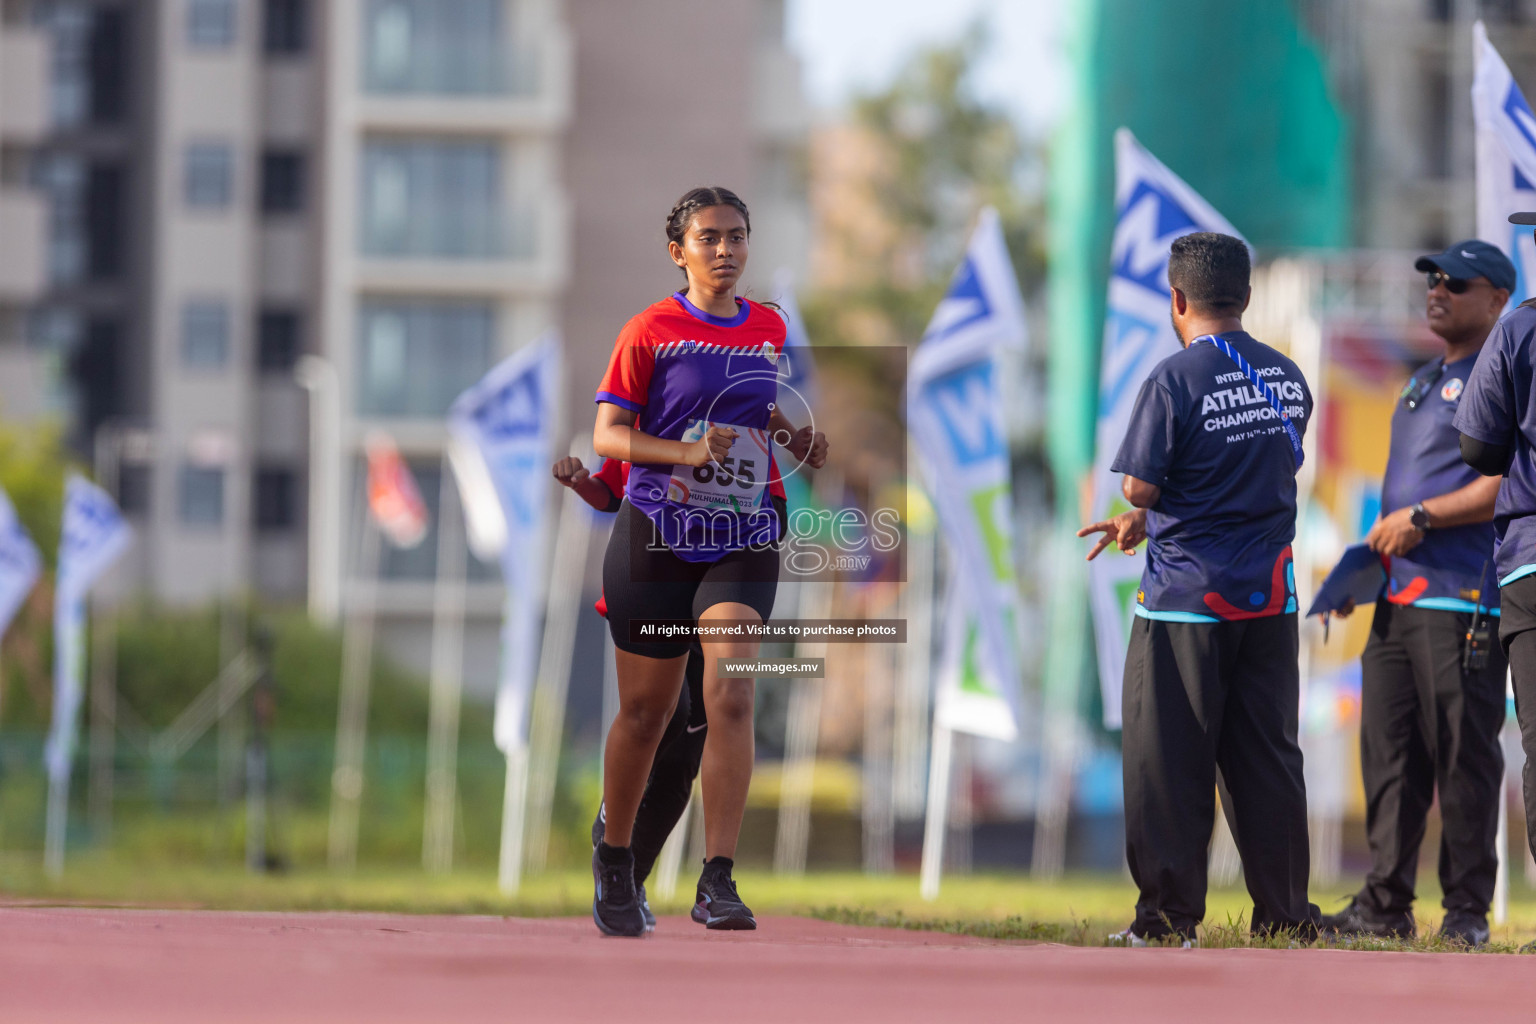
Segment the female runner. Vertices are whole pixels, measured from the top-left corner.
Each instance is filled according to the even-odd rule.
[[[593,449],[603,457],[633,463],[605,558],[604,589],[616,655],[620,708],[609,733],[604,764],[604,837],[594,851],[594,921],[605,934],[643,935],[646,926],[633,876],[632,829],[659,740],[679,698],[689,639],[643,640],[631,627],[632,620],[689,620],[702,625],[767,621],[776,594],[781,526],[767,495],[777,382],[774,370],[785,339],[785,324],[772,310],[734,295],[747,258],[750,221],[746,205],[730,190],[703,187],[686,193],[667,217],[668,253],[686,277],[687,288],[645,310],[623,328],[599,392]],[[719,659],[755,658],[759,643],[745,635],[703,638],[705,705],[710,726],[702,758],[706,858],[693,915],[711,928],[755,929],[755,918],[737,894],[731,871],[753,760],[753,679],[719,675]],[[817,434],[807,463],[824,463],[826,440]]]
[[[685,685],[660,740],[632,829],[633,874],[639,904],[648,931],[654,930],[656,920],[648,904],[645,884],[662,848],[688,806],[703,754],[707,725],[703,693],[704,655],[697,642],[690,644],[685,667]],[[577,456],[567,456],[552,465],[553,477],[597,511],[612,514],[620,509],[630,466],[615,460],[605,460],[596,474],[588,471]],[[773,424],[775,431],[786,430],[793,436],[784,447],[799,461],[808,465],[816,436],[810,426],[796,432],[785,417]],[[769,497],[782,526],[787,520],[786,494],[775,467],[770,474]],[[590,830],[594,849],[604,836],[605,810],[600,806]],[[607,601],[600,595],[595,607],[599,615],[607,618]],[[708,923],[707,906],[701,911],[696,903],[695,920]]]

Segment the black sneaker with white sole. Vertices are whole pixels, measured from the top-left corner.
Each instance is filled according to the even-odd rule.
[[[1133,927],[1129,926],[1122,931],[1108,935],[1105,943],[1112,947],[1120,947],[1143,948],[1154,945],[1177,945],[1184,949],[1194,948],[1197,941],[1194,936],[1177,933],[1171,933],[1161,937],[1149,938],[1136,933]]]
[[[618,863],[605,863],[600,849],[594,849],[592,863],[595,891],[593,905],[593,919],[600,931],[609,936],[640,937],[647,932],[646,916],[642,908],[642,897],[638,894],[633,878],[633,855],[627,847],[621,849],[622,857]]]
[[[707,865],[698,882],[695,904],[690,914],[693,920],[713,930],[754,930],[757,924],[751,910],[740,899],[733,879],[728,869]]]

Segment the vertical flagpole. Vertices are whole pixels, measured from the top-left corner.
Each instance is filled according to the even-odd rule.
[[[343,509],[343,465],[340,393],[340,379],[334,365],[321,356],[309,354],[300,357],[295,367],[295,381],[310,394],[309,423],[309,494],[307,551],[308,561],[308,612],[315,621],[328,625],[336,623],[341,611],[341,561]]]
[[[64,864],[71,757],[60,755],[49,764],[49,784],[46,809],[44,862],[47,875],[54,880],[62,876]],[[84,653],[84,601],[82,597],[76,600],[68,613],[62,637],[56,635],[55,642],[64,646],[67,674],[78,680]],[[62,707],[60,689],[56,681],[54,715],[66,714],[72,717],[78,709]],[[72,735],[75,723],[68,722],[62,727]]]
[[[1505,786],[1505,777],[1500,779],[1496,840],[1497,850],[1497,862],[1492,914],[1494,924],[1501,925],[1506,923],[1508,916],[1509,894],[1509,817],[1507,793]]]
[[[115,755],[117,622],[115,614],[99,607],[92,621],[92,639],[90,721],[88,815],[99,842],[110,834],[113,814]]]
[[[619,706],[615,649],[611,642],[604,642],[604,660],[602,702],[602,724],[600,738],[600,773],[602,769],[601,763],[604,759],[602,753],[606,751],[607,738]]]
[[[1031,875],[1037,879],[1054,880],[1064,871],[1072,777],[1077,755],[1078,722],[1075,707],[1078,689],[1076,675],[1062,678],[1047,679],[1041,719],[1041,754],[1043,762],[1037,799],[1036,823],[1031,862]],[[1081,667],[1079,656],[1086,641],[1085,609],[1078,603],[1065,604],[1053,603],[1048,618],[1056,659],[1048,659],[1047,672],[1066,663],[1076,673]],[[1076,538],[1069,528],[1057,534],[1052,557],[1059,580],[1081,573]]]
[[[935,900],[939,893],[947,828],[953,748],[953,733],[935,714],[932,737],[924,836],[920,873],[920,894],[924,900]]]
[[[583,501],[569,492],[563,498],[550,577],[536,691],[531,715],[527,864],[530,871],[541,871],[546,863],[559,754],[562,739],[584,572],[592,534],[592,520]]]
[[[364,782],[364,756],[382,535],[368,512],[366,498],[360,504],[362,528],[357,580],[353,588],[357,603],[349,616],[343,643],[343,656],[328,842],[328,856],[331,869],[349,871],[356,866],[360,803]]]
[[[792,682],[786,729],[786,746],[781,785],[779,814],[775,840],[774,867],[776,874],[803,875],[807,860],[815,766],[820,727],[823,690],[827,679],[796,678]],[[800,583],[801,588],[811,588],[802,601],[800,613],[806,620],[823,620],[830,617],[834,584],[830,582]],[[827,644],[796,642],[794,654],[799,658],[816,657],[827,658]]]
[[[786,724],[785,754],[782,769],[779,813],[775,839],[774,867],[775,873],[797,875],[804,873],[808,851],[816,754],[819,742],[823,691],[828,679],[797,678],[792,681]],[[835,583],[828,581],[800,582],[796,588],[794,615],[807,620],[825,620],[831,616]],[[812,490],[817,504],[829,508],[843,496],[843,477],[830,469],[819,472]],[[795,642],[794,656],[827,658],[827,644]]]
[[[519,891],[523,858],[523,842],[527,800],[529,752],[526,746],[520,746],[506,755],[506,771],[498,879],[499,889],[503,895],[514,896]]]
[[[864,695],[865,715],[862,757],[862,843],[865,874],[888,874],[894,869],[893,735],[894,723],[894,681],[899,670],[899,659],[892,646],[882,644],[865,651]]]
[[[894,771],[893,798],[898,817],[913,817],[922,808],[924,791],[924,765],[927,753],[929,700],[931,684],[933,606],[933,579],[936,550],[935,533],[930,529],[908,532],[908,579],[903,591],[903,618],[907,621],[908,642],[903,649],[904,661],[900,672],[901,690],[896,704],[893,747]]]
[[[660,853],[653,873],[656,879],[656,891],[661,898],[670,899],[675,894],[682,860],[695,808],[699,801],[691,795],[679,820],[666,840]]]
[[[1502,925],[1507,921],[1509,897],[1509,877],[1510,871],[1508,795],[1511,770],[1509,757],[1505,757],[1505,769],[1500,778],[1496,844],[1497,860],[1495,886],[1492,911],[1494,924]],[[1509,705],[1513,694],[1512,677],[1512,667],[1506,672],[1506,709]],[[1508,714],[1506,710],[1506,728],[1508,724]]]
[[[423,840],[423,866],[429,873],[446,874],[452,869],[456,790],[457,754],[462,686],[462,663],[466,574],[464,527],[457,490],[446,452],[442,459],[438,520],[439,528],[431,661],[426,791]]]

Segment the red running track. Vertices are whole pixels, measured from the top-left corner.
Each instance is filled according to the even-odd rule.
[[[209,1024],[213,1022],[448,1022],[452,1024],[602,1021],[606,1024],[722,1022],[1019,1021],[1335,1022],[1530,1021],[1536,1018],[1536,959],[1506,955],[1443,955],[1310,950],[1120,950],[1005,943],[786,918],[766,918],[756,933],[708,933],[685,918],[663,918],[657,935],[644,940],[603,939],[586,919],[524,919],[324,913],[247,913],[0,906],[0,1020],[7,1024]]]

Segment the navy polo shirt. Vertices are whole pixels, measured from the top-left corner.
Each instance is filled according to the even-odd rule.
[[[1383,480],[1382,509],[1385,514],[1461,489],[1481,477],[1462,461],[1454,416],[1478,358],[1476,353],[1450,364],[1437,359],[1416,371],[1395,407],[1391,423],[1390,452]],[[1406,555],[1390,559],[1387,599],[1395,604],[1471,613],[1480,599],[1485,607],[1498,608],[1498,596],[1493,573],[1494,527],[1492,522],[1430,529],[1422,541]],[[1416,393],[1420,396],[1414,409],[1407,404]]]
[[[1111,469],[1162,487],[1159,502],[1147,512],[1148,550],[1136,611],[1143,617],[1186,622],[1209,622],[1255,618],[1296,611],[1291,548],[1296,521],[1296,461],[1281,421],[1262,393],[1224,352],[1209,343],[1197,343],[1168,357],[1152,371],[1137,397],[1125,438]],[[1304,432],[1312,410],[1312,397],[1301,373],[1293,361],[1241,331],[1222,335],[1275,390],[1297,431]]]
[[[1501,319],[1485,344],[1470,377],[1454,421],[1455,429],[1481,442],[1510,447],[1514,458],[1500,487],[1495,508],[1495,563],[1501,587],[1536,571],[1536,406],[1533,402],[1533,336],[1536,332],[1536,310],[1523,303]]]

